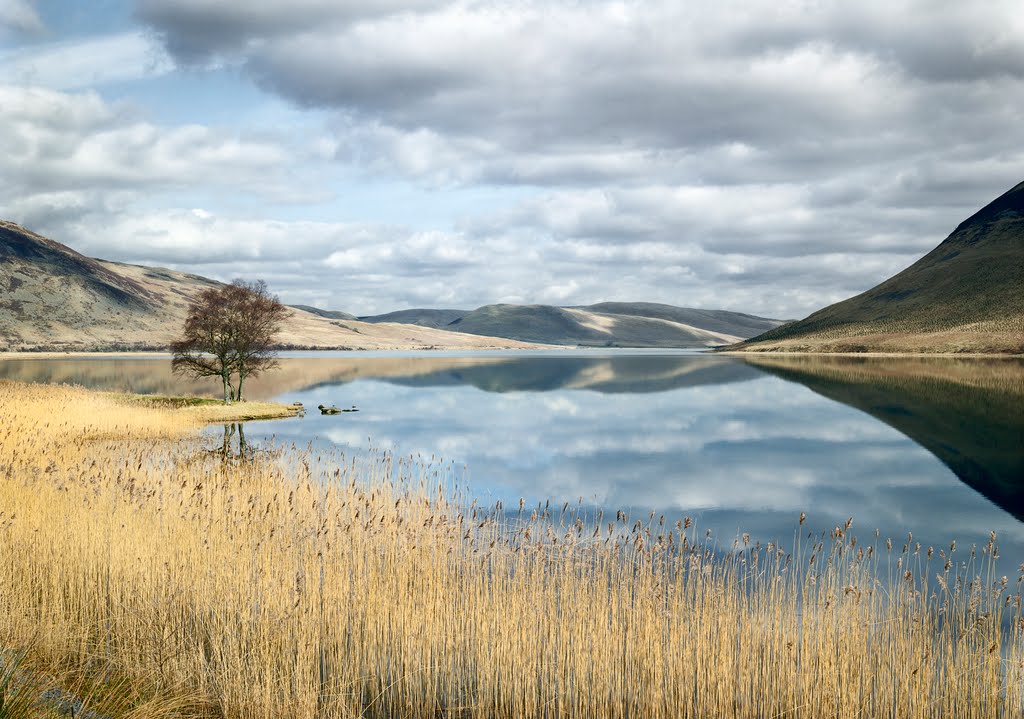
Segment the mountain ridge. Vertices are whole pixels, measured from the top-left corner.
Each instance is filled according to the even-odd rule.
[[[723,310],[708,310],[645,302],[604,302],[590,305],[557,306],[553,305],[495,303],[468,310],[413,308],[358,319],[375,323],[401,321],[470,334],[504,337],[529,342],[590,347],[687,348],[708,347],[731,343],[783,323],[783,321]]]

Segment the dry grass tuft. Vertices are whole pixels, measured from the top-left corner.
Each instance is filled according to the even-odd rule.
[[[993,576],[996,540],[979,549],[919,548],[912,540],[857,542],[850,522],[820,536],[799,535],[792,548],[751,544],[746,536],[727,549],[712,544],[688,519],[673,524],[660,517],[593,516],[576,507],[480,507],[449,492],[444,465],[406,461],[384,453],[363,464],[305,449],[281,449],[230,462],[205,449],[193,434],[199,420],[172,410],[137,406],[72,388],[0,384],[0,645],[31,648],[33,660],[84,676],[112,667],[138,697],[199,697],[169,711],[233,717],[978,717],[1020,716],[1024,667],[1019,580],[1012,582]]]

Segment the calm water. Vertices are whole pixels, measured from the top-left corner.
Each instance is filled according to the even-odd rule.
[[[556,354],[511,353],[449,354],[343,353],[287,356],[280,370],[252,384],[249,397],[302,402],[312,411],[303,418],[247,425],[248,440],[332,444],[358,457],[376,448],[451,461],[481,501],[574,503],[690,516],[725,542],[744,531],[763,541],[791,539],[802,510],[813,527],[825,529],[853,517],[855,530],[864,537],[877,527],[885,534],[942,547],[955,537],[961,546],[986,542],[989,530],[996,530],[1006,568],[1024,561],[1024,365],[1021,361],[773,359],[752,364],[736,358],[698,354],[561,352]],[[168,358],[0,361],[0,379],[76,383],[93,387],[151,393],[217,392],[216,385],[181,381],[171,376]],[[359,407],[360,412],[321,417],[317,404]]]

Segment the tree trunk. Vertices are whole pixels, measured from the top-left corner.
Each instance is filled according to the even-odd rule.
[[[237,393],[236,398],[238,401],[242,401],[242,393],[243,383],[245,375],[240,372],[239,377]]]
[[[229,375],[225,373],[222,376],[224,396],[224,404],[229,405],[232,403],[232,390],[229,379]]]

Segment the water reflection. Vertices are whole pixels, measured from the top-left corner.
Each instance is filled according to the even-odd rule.
[[[304,443],[315,437],[354,453],[381,446],[402,454],[438,455],[465,466],[474,491],[482,499],[514,506],[522,496],[529,502],[582,502],[596,507],[691,514],[722,537],[744,530],[763,540],[790,538],[801,510],[818,529],[833,526],[852,516],[859,531],[914,532],[918,540],[938,546],[953,539],[984,544],[991,528],[1001,533],[1004,554],[1024,558],[1024,525],[954,475],[928,442],[914,440],[929,433],[942,439],[946,451],[963,454],[1011,487],[1021,448],[1014,435],[985,430],[995,444],[986,455],[969,445],[977,439],[971,432],[944,432],[959,410],[951,405],[913,406],[896,389],[917,386],[909,369],[884,392],[891,414],[916,418],[913,434],[897,423],[879,421],[852,402],[835,402],[775,371],[767,373],[739,359],[719,357],[520,358],[506,363],[440,369],[411,376],[394,375],[342,385],[326,384],[285,395],[289,401],[360,406],[358,416],[309,418],[260,427],[267,434]],[[983,379],[968,369],[971,385],[1004,392],[1019,376],[1012,370]],[[1011,405],[987,403],[990,427],[1008,424]],[[987,494],[1013,508],[1014,498]]]
[[[219,448],[212,450],[217,453],[226,461],[249,461],[255,456],[257,449],[247,441],[245,434],[245,422],[224,424],[222,438]]]
[[[957,360],[945,358],[754,357],[748,360],[752,365],[782,378],[799,383],[824,396],[863,411],[893,427],[927,449],[965,482],[1017,517],[1024,518],[1024,361],[1012,358]]]
[[[329,443],[358,458],[380,447],[406,455],[439,456],[462,467],[481,501],[572,502],[607,508],[689,514],[724,538],[743,530],[764,541],[791,538],[801,511],[820,529],[855,518],[855,529],[896,535],[911,530],[925,544],[986,542],[989,529],[1000,532],[1004,555],[1024,559],[1021,489],[1022,362],[837,360],[833,358],[739,358],[707,355],[595,354],[537,356],[508,352],[468,357],[429,353],[415,356],[321,356],[284,359],[281,369],[251,384],[252,397],[359,408],[361,412],[326,416],[314,412],[300,418],[215,430],[224,457],[240,457],[272,436],[276,442]],[[172,377],[168,358],[148,360],[0,361],[0,377],[37,381],[68,381],[111,389],[171,394],[204,389]]]
[[[519,391],[542,392],[565,389],[585,389],[605,393],[652,393],[688,387],[723,384],[751,380],[762,374],[746,364],[727,358],[712,356],[673,356],[624,355],[603,357],[553,356],[515,358],[500,362],[462,366],[405,376],[395,375],[383,378],[394,383],[412,387],[432,387],[469,385],[485,391],[502,393]]]
[[[352,352],[341,357],[328,355],[284,356],[279,369],[247,382],[247,396],[253,399],[270,399],[295,391],[339,385],[365,379],[383,379],[410,386],[430,387],[469,384],[488,391],[540,391],[571,388],[609,392],[656,392],[682,387],[750,380],[761,372],[731,358],[695,354],[583,356],[561,351],[553,355],[526,355],[514,353],[491,353],[475,356],[454,356],[436,352],[402,356],[367,356]],[[209,378],[191,379],[173,375],[169,357],[0,360],[0,379],[57,384],[72,384],[99,389],[161,395],[186,394],[217,397],[223,393],[218,381]]]

